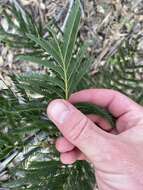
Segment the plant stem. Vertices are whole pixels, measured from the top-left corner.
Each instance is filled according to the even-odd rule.
[[[64,68],[65,72],[64,70],[65,83],[65,99],[67,100],[69,95],[68,94],[68,81],[66,71]]]

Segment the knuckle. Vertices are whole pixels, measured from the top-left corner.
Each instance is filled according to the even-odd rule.
[[[85,117],[81,119],[74,124],[70,132],[69,133],[70,138],[72,141],[76,141],[81,139],[82,137],[83,139],[86,134],[87,129],[88,130],[90,125],[89,122],[88,118]]]

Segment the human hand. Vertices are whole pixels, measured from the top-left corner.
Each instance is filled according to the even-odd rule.
[[[88,90],[83,90],[72,95],[68,101],[58,99],[51,102],[48,107],[47,112],[49,117],[56,125],[63,135],[64,137],[57,139],[56,146],[57,150],[61,153],[61,161],[65,164],[72,164],[77,160],[86,159],[93,163],[96,171],[96,179],[100,190],[143,190],[143,107],[139,105],[124,95],[116,91],[105,89],[90,89]],[[103,118],[96,115],[90,115],[86,116],[74,107],[72,104],[80,102],[86,102],[95,104],[102,107],[107,108],[116,119],[116,130],[112,128],[108,122]],[[96,125],[97,123],[101,128]]]

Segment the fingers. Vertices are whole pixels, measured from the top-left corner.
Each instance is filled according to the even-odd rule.
[[[84,160],[85,158],[81,153],[81,151],[76,148],[75,149],[69,152],[63,153],[61,154],[60,158],[62,163],[67,164],[72,164],[78,160]]]
[[[95,156],[98,160],[102,157],[104,156],[103,153],[103,149],[101,150],[100,146],[103,145],[105,150],[106,148],[108,143],[108,139],[112,137],[112,135],[108,136],[110,134],[108,134],[99,128],[89,119],[72,105],[68,101],[62,100],[53,100],[49,105],[47,111],[49,117],[56,125],[64,136],[68,141],[79,149],[84,154],[90,159],[92,160],[93,158],[93,154],[97,155]]]
[[[129,131],[128,130],[139,125],[140,121],[143,121],[143,109],[139,110],[134,110],[126,114],[119,118],[116,122],[116,127],[119,133],[121,133],[125,131]],[[141,127],[143,123],[141,123],[140,125]]]
[[[63,162],[64,159],[60,160],[65,164],[71,164],[70,160],[71,161],[72,159],[74,163],[76,161],[79,160],[87,160],[86,156],[82,153],[79,149],[78,151],[80,151],[77,155],[76,151],[77,153],[77,150],[75,150],[75,146],[69,142],[66,138],[62,137],[59,137],[56,142],[56,149],[62,154],[60,155],[64,155],[64,157],[66,157],[66,162]],[[99,125],[101,128],[107,131],[111,131],[112,133],[112,127],[108,121],[103,118],[99,116],[90,114],[91,115],[87,115],[88,118]],[[70,157],[73,157],[73,153],[74,155],[74,160]],[[67,154],[69,156],[66,156]],[[66,153],[64,154],[61,153]],[[60,157],[63,158],[62,156]],[[69,161],[68,159],[69,157]]]
[[[60,157],[62,162],[65,164],[71,164],[73,163],[78,160],[83,160],[87,159],[83,153],[73,145],[65,138],[63,137],[61,137],[57,139],[56,144],[56,149],[61,153],[61,157]],[[66,162],[64,161],[66,158]],[[71,162],[72,159],[72,163]]]
[[[71,151],[75,148],[75,146],[69,142],[66,138],[62,137],[61,137],[57,139],[56,144],[56,148],[59,152],[63,153]]]
[[[106,131],[109,132],[107,131],[111,131],[112,127],[110,123],[105,119],[102,117],[98,115],[92,114],[88,115],[87,116],[87,117],[101,128]]]
[[[126,96],[122,94],[117,91],[112,90],[108,89],[91,89],[87,90],[83,90],[72,95],[71,96],[69,100],[72,103],[85,102],[92,103],[97,105],[108,109],[115,117],[119,117],[124,114],[134,109],[138,109],[140,106],[136,103]]]

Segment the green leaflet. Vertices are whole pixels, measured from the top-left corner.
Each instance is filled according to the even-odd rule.
[[[69,83],[69,90],[70,94],[74,91],[75,91],[76,88],[85,74],[88,72],[86,71],[89,71],[92,61],[93,60],[88,59],[84,61],[83,61],[79,68],[73,72],[75,72],[75,74],[71,76],[71,79]]]
[[[110,123],[112,127],[115,127],[115,119],[111,114],[107,112],[107,110],[95,105],[88,103],[84,103],[85,102],[81,103],[78,103],[74,105],[82,112],[87,115],[87,114],[91,114],[100,115],[102,117],[107,119]]]
[[[59,52],[56,48],[56,47],[53,46],[52,43],[49,42],[41,38],[39,38],[31,34],[27,34],[27,37],[33,41],[38,45],[44,50],[52,56],[55,60],[55,62],[56,60],[58,64],[59,63],[61,62],[61,58]]]
[[[13,4],[9,5],[11,6],[6,5],[3,7],[2,12],[3,16],[6,18],[9,25],[9,28],[13,28],[16,32],[16,34],[14,34],[9,31],[9,32],[4,31],[1,25],[0,28],[0,39],[1,41],[6,43],[9,47],[16,48],[33,48],[33,43],[31,44],[25,34],[29,32],[35,35],[40,36],[42,35],[41,29],[39,25],[37,23],[37,26],[34,20],[30,20],[32,19],[28,13],[26,11],[25,14],[25,19],[24,19],[20,10],[17,10]],[[15,18],[17,22],[17,24],[15,23],[13,18]],[[10,12],[11,14],[8,13]],[[5,32],[5,34],[3,33]]]
[[[55,61],[40,58],[40,57],[33,56],[27,55],[19,55],[18,57],[17,55],[17,60],[26,61],[27,61],[39,64],[39,66],[43,66],[50,69],[54,72],[60,77],[64,80],[63,75],[63,69],[57,64],[53,62]]]
[[[33,86],[35,90],[36,91],[40,93],[42,89],[49,90],[50,86],[54,89],[54,87],[56,87],[56,91],[59,87],[63,92],[64,90],[64,83],[63,81],[58,79],[57,77],[51,77],[45,74],[39,74],[33,73],[29,75],[22,75],[18,77],[18,78],[21,83],[21,84],[25,86],[25,88],[29,87],[29,88]]]
[[[74,75],[74,77],[77,73],[79,69],[79,67],[81,67],[82,62],[85,57],[87,58],[88,56],[86,50],[87,52],[87,43],[85,43],[82,45],[81,46],[76,56],[76,58],[73,58],[70,65],[69,64],[68,71],[68,81],[70,81],[72,76]]]
[[[64,61],[66,65],[67,70],[68,69],[72,56],[73,51],[74,49],[77,36],[79,26],[80,22],[81,11],[80,10],[80,5],[79,0],[76,0],[75,3],[75,4],[71,12],[65,29],[63,38],[64,40],[63,49],[62,47],[63,57]]]

